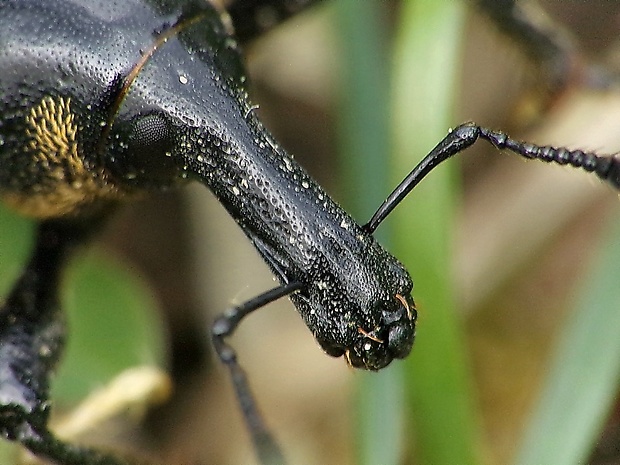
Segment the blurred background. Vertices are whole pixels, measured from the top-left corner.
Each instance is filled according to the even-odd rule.
[[[620,412],[615,402],[620,362],[620,300],[614,277],[618,275],[618,193],[584,173],[504,155],[482,143],[433,172],[378,231],[382,241],[411,271],[419,314],[418,338],[411,357],[378,373],[361,373],[322,353],[288,300],[273,304],[245,319],[232,340],[266,418],[292,464],[393,464],[620,463]],[[528,62],[518,45],[504,38],[472,2],[375,1],[335,0],[310,8],[245,48],[252,95],[262,120],[284,147],[362,224],[398,182],[454,125],[470,120],[532,142],[615,153],[620,149],[620,94],[615,87],[592,89],[575,80],[560,93],[545,92],[545,74]],[[67,356],[54,384],[58,417],[126,367],[155,363],[171,372],[175,385],[170,401],[147,414],[146,429],[108,427],[113,442],[139,443],[166,464],[235,464],[256,462],[225,370],[217,364],[209,344],[209,322],[231,304],[244,302],[274,285],[272,275],[234,223],[204,187],[195,185],[181,192],[162,195],[124,207],[68,274],[66,295],[72,333]],[[596,64],[613,71],[619,60],[620,7],[614,2],[540,1],[543,10],[566,30],[580,55],[576,67]],[[4,295],[18,272],[28,248],[28,224],[3,210],[0,220],[0,285]]]

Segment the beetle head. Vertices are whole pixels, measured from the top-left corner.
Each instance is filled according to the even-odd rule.
[[[356,227],[352,229],[353,237],[364,237],[356,242],[348,242],[343,253],[347,255],[331,262],[323,260],[314,266],[321,271],[311,274],[319,277],[304,290],[291,296],[298,309],[320,345],[327,354],[336,357],[343,356],[350,366],[370,370],[378,370],[388,365],[392,360],[405,358],[410,353],[415,337],[415,328],[417,313],[411,294],[413,285],[409,275],[401,263],[378,244],[370,235],[359,236],[364,233]]]
[[[374,310],[381,316],[376,327],[369,331],[361,327],[357,329],[359,334],[354,340],[352,345],[344,350],[343,354],[349,364],[354,367],[371,370],[378,370],[385,367],[395,358],[402,359],[409,355],[413,345],[415,334],[415,324],[417,315],[413,300],[410,295],[403,296],[396,294],[392,302],[378,302]],[[327,341],[322,341],[322,347],[327,352],[340,350]]]

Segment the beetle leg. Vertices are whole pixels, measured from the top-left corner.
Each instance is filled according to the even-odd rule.
[[[102,465],[106,464],[113,465],[125,463],[93,451],[72,446],[57,439],[47,428],[50,410],[49,391],[49,378],[64,346],[65,326],[59,303],[59,286],[62,272],[73,248],[88,238],[100,223],[91,219],[86,221],[48,220],[41,222],[38,226],[34,250],[24,271],[0,309],[0,434],[8,439],[20,442],[33,453],[63,464]]]
[[[516,43],[522,50],[526,56],[539,70],[541,77],[536,82],[537,90],[543,98],[544,105],[551,104],[574,84],[584,84],[590,87],[607,87],[619,78],[606,71],[583,62],[582,58],[569,33],[562,26],[555,22],[534,2],[520,2],[516,0],[475,0],[478,10],[491,19],[501,32]]]
[[[302,285],[296,281],[268,291],[241,305],[230,309],[214,321],[211,332],[214,346],[219,358],[228,368],[236,394],[239,403],[248,429],[250,433],[261,464],[266,465],[280,465],[285,463],[283,455],[264,422],[262,416],[259,412],[253,395],[249,387],[246,375],[238,363],[236,353],[229,345],[224,342],[225,338],[231,336],[243,318],[252,312],[280,298],[300,289]]]

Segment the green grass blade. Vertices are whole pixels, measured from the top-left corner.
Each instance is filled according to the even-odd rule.
[[[479,421],[472,397],[472,380],[459,317],[456,310],[452,276],[453,238],[456,197],[455,166],[453,161],[436,170],[394,213],[391,219],[395,255],[405,263],[415,282],[414,295],[419,311],[418,334],[412,355],[407,361],[407,374],[410,423],[415,427],[410,440],[415,443],[416,464],[482,464]],[[455,79],[458,74],[465,4],[451,0],[411,0],[403,3],[395,47],[394,64],[393,125],[395,144],[392,171],[397,182],[446,135],[448,129],[454,122],[451,116]]]
[[[157,366],[162,364],[165,350],[162,324],[156,311],[157,306],[152,296],[152,292],[144,282],[124,268],[121,264],[99,252],[80,257],[68,273],[63,296],[68,319],[69,331],[65,352],[57,374],[54,378],[52,397],[56,402],[66,405],[71,405],[84,398],[95,389],[101,387],[127,368],[143,365]]]
[[[552,358],[551,367],[540,398],[528,426],[516,460],[516,465],[568,465],[585,463],[599,435],[606,417],[616,397],[620,380],[620,287],[618,281],[620,266],[620,221],[616,220],[612,227],[605,247],[603,247],[581,295],[578,299],[576,309],[563,330]]]
[[[33,223],[9,211],[0,204],[0,303],[20,274],[23,263],[27,260],[28,253],[32,243],[33,227]]]
[[[367,221],[389,190],[387,161],[389,152],[389,59],[384,38],[386,17],[380,3],[355,0],[343,0],[335,3],[336,13],[335,29],[338,33],[341,50],[342,76],[338,118],[342,172],[346,174],[342,180],[346,208],[361,222]],[[402,366],[396,365],[379,373],[357,373],[356,445],[357,463],[371,465],[389,465],[401,463],[403,416]],[[382,243],[386,236],[384,229]]]
[[[356,0],[342,0],[334,4],[336,15],[334,25],[339,35],[339,45],[341,50],[340,95],[338,116],[341,166],[343,174],[344,202],[352,214],[361,222],[369,218],[386,194],[389,171],[386,162],[389,152],[389,58],[386,54],[381,8],[377,2],[360,2]]]

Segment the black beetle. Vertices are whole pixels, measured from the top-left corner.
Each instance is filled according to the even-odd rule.
[[[203,1],[43,2],[6,0],[0,4],[0,61],[3,67],[0,101],[1,126],[0,198],[19,212],[40,219],[36,246],[30,262],[2,308],[0,367],[0,429],[5,437],[20,441],[34,452],[64,463],[116,463],[115,459],[59,442],[47,429],[49,375],[62,349],[63,333],[57,291],[61,268],[74,246],[88,239],[117,203],[156,190],[166,190],[196,179],[210,188],[240,226],[281,282],[279,287],[232,310],[214,324],[213,339],[220,358],[230,366],[247,421],[264,461],[281,458],[261,424],[233,352],[223,341],[246,314],[281,296],[288,294],[322,348],[333,357],[344,356],[351,366],[375,371],[409,354],[415,335],[416,310],[411,296],[412,282],[405,268],[371,236],[378,225],[417,183],[438,164],[482,138],[525,157],[570,164],[594,172],[617,187],[620,183],[618,161],[592,154],[518,143],[501,134],[469,123],[451,132],[392,194],[367,225],[360,226],[326,194],[262,127],[248,98],[239,50],[222,13]]]
[[[0,194],[2,200],[22,213],[40,219],[38,246],[27,270],[5,303],[2,341],[6,351],[24,351],[24,360],[14,365],[12,352],[3,357],[2,386],[12,385],[15,390],[3,389],[3,435],[25,443],[40,441],[47,418],[47,377],[62,345],[56,290],[61,266],[71,246],[87,238],[117,202],[154,190],[168,189],[195,178],[209,186],[239,224],[283,283],[294,284],[297,292],[291,297],[322,347],[332,356],[346,355],[350,365],[375,370],[409,354],[414,338],[415,310],[410,295],[412,283],[405,269],[323,192],[266,132],[258,121],[244,89],[244,76],[236,44],[216,10],[203,2],[71,2],[9,1],[1,3],[0,60],[5,71],[0,91],[1,137]]]

